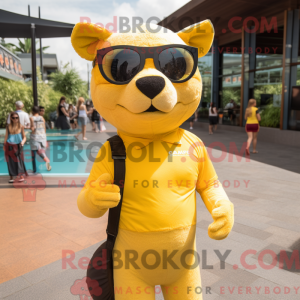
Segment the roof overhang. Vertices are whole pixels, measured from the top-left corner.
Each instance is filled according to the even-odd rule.
[[[300,1],[298,0],[293,1],[255,0],[192,0],[160,22],[159,25],[168,28],[175,32],[179,31],[186,27],[210,18],[215,28],[215,37],[218,41],[219,45],[224,45],[239,40],[241,37],[240,31],[246,18],[252,17],[260,23],[262,18],[265,18],[270,25],[272,18],[276,18],[276,26],[282,26],[284,21],[284,10],[299,8]],[[251,27],[251,18],[247,26]],[[233,20],[236,16],[240,19]]]
[[[35,34],[36,38],[47,38],[66,37],[70,37],[74,26],[74,24],[52,21],[18,14],[3,10],[0,9],[0,36],[4,38],[31,38],[31,28],[33,23],[35,27]]]

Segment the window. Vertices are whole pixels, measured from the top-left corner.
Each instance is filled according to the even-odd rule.
[[[208,108],[211,101],[211,91],[212,69],[212,57],[211,53],[208,53],[207,55],[203,57],[198,60],[198,66],[202,79],[202,85],[203,83],[202,90],[201,102],[198,110],[198,119],[202,121],[208,121]]]
[[[275,68],[262,71],[256,71],[254,79],[254,98],[257,102],[257,106],[261,115],[261,120],[260,125],[262,126],[279,128],[280,124],[281,97],[282,87],[282,68]]]

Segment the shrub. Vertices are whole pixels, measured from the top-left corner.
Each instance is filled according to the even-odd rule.
[[[271,104],[267,106],[266,106],[262,112],[261,113],[261,120],[260,125],[263,126],[268,127],[272,127],[279,128],[280,124],[280,107],[275,107]]]
[[[234,100],[237,105],[240,105],[241,93],[241,88],[239,87],[224,87],[222,93],[222,99],[223,109],[226,105],[226,104],[230,102],[230,100]]]
[[[4,127],[6,123],[7,117],[9,113],[15,110],[15,102],[20,99],[24,104],[24,111],[30,114],[33,104],[33,96],[31,82],[27,84],[22,81],[18,81],[18,82],[6,79],[0,78],[0,108],[1,106],[0,115],[0,127]],[[55,111],[62,93],[55,91],[48,85],[41,81],[37,84],[38,88],[38,101],[40,105],[45,107],[45,119],[49,121],[49,113]]]
[[[1,106],[0,115],[0,127],[4,127],[6,123],[7,117],[9,113],[15,110],[15,102],[20,99],[24,104],[24,110],[28,112],[30,111],[33,104],[32,88],[28,87],[24,82],[20,81],[14,81],[6,79],[0,78],[0,108]]]
[[[67,103],[75,103],[78,97],[82,96],[82,97],[87,98],[87,83],[82,80],[76,70],[71,68],[71,70],[67,65],[63,67],[63,71],[52,74],[52,81],[48,84],[44,83],[41,79],[39,68],[37,68],[38,84],[37,82],[38,104],[45,107],[45,119],[49,121],[49,113],[56,111],[61,96],[66,96]],[[0,127],[4,127],[9,113],[15,110],[15,102],[20,99],[24,104],[24,110],[28,113],[30,113],[33,105],[33,101],[32,82],[30,81],[26,83],[22,81],[13,81],[8,79],[0,78]]]

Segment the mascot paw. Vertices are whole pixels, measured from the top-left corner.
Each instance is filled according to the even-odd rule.
[[[120,188],[116,185],[111,183],[113,182],[111,175],[106,173],[100,176],[96,181],[89,186],[85,194],[85,198],[88,203],[99,210],[105,209],[112,208],[117,206],[121,198],[120,193]]]
[[[227,237],[231,230],[233,226],[234,222],[234,209],[233,204],[229,201],[224,201],[219,201],[214,209],[213,209],[211,214],[214,220],[214,222],[208,226],[208,234],[210,238],[218,240],[221,240]]]

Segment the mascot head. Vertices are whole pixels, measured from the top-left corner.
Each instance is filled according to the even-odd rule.
[[[93,66],[91,84],[91,94],[94,105],[100,114],[120,131],[128,135],[140,137],[152,137],[170,132],[178,127],[193,114],[200,102],[202,87],[201,77],[198,68],[198,57],[204,56],[210,49],[214,35],[214,30],[211,21],[207,20],[176,33],[156,25],[145,24],[140,26],[135,32],[121,33],[113,33],[104,28],[92,23],[79,23],[74,27],[71,38],[72,44],[76,52],[84,59],[93,61]]]

